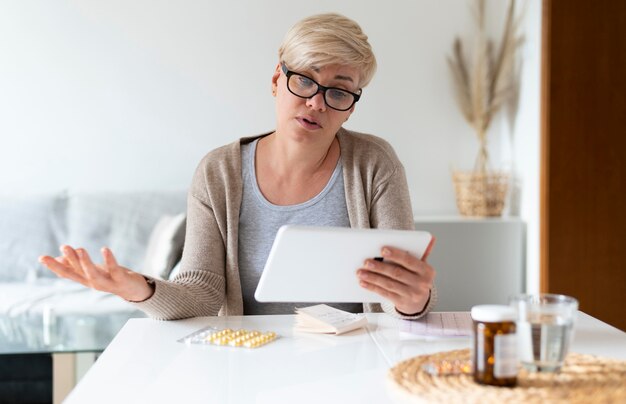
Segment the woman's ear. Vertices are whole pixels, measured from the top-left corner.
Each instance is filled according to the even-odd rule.
[[[278,80],[280,76],[281,68],[280,64],[277,64],[276,69],[272,77],[271,84],[272,82],[272,95],[276,97],[277,88],[278,84]]]
[[[344,122],[348,120],[354,111],[355,109],[356,104],[352,104],[354,105],[348,110],[349,113],[347,117],[346,117]]]

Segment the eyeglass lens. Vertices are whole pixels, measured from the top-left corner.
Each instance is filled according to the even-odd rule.
[[[287,84],[290,91],[296,95],[303,98],[311,98],[319,92],[319,84],[313,80],[297,73],[292,73],[289,78]],[[327,88],[323,93],[326,104],[333,109],[345,111],[349,109],[353,104],[355,100],[353,94],[350,93],[337,88]]]

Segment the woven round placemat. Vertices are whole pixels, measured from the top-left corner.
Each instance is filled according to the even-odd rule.
[[[513,388],[486,386],[475,383],[469,374],[433,376],[422,369],[424,363],[445,360],[469,360],[470,353],[469,349],[464,349],[414,357],[399,363],[388,371],[389,380],[395,390],[403,392],[403,397],[416,402],[440,402],[487,403],[491,402],[522,403],[626,403],[626,362],[593,356],[573,353],[569,354],[561,371],[557,373],[530,373],[523,369],[519,371],[517,387]]]

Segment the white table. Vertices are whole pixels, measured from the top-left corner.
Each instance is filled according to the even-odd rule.
[[[386,384],[386,374],[389,368],[399,361],[416,355],[469,347],[469,339],[456,339],[422,340],[401,338],[398,332],[398,321],[384,314],[368,314],[369,323],[368,330],[361,330],[340,336],[305,334],[292,332],[293,316],[208,317],[166,322],[131,318],[68,398],[66,403],[106,403],[121,402],[144,403],[309,403],[330,402],[353,403],[373,402],[378,403],[393,402],[394,398]],[[571,351],[626,359],[626,333],[580,312]],[[222,327],[277,331],[281,338],[261,348],[252,349],[210,346],[187,346],[176,341],[190,333],[208,325]]]

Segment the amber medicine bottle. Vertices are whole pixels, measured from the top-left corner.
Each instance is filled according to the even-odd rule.
[[[476,383],[497,386],[512,387],[516,385],[518,368],[516,330],[515,318],[516,314],[514,307],[499,305],[480,305],[472,307],[471,314],[473,322],[472,357],[473,376]]]

